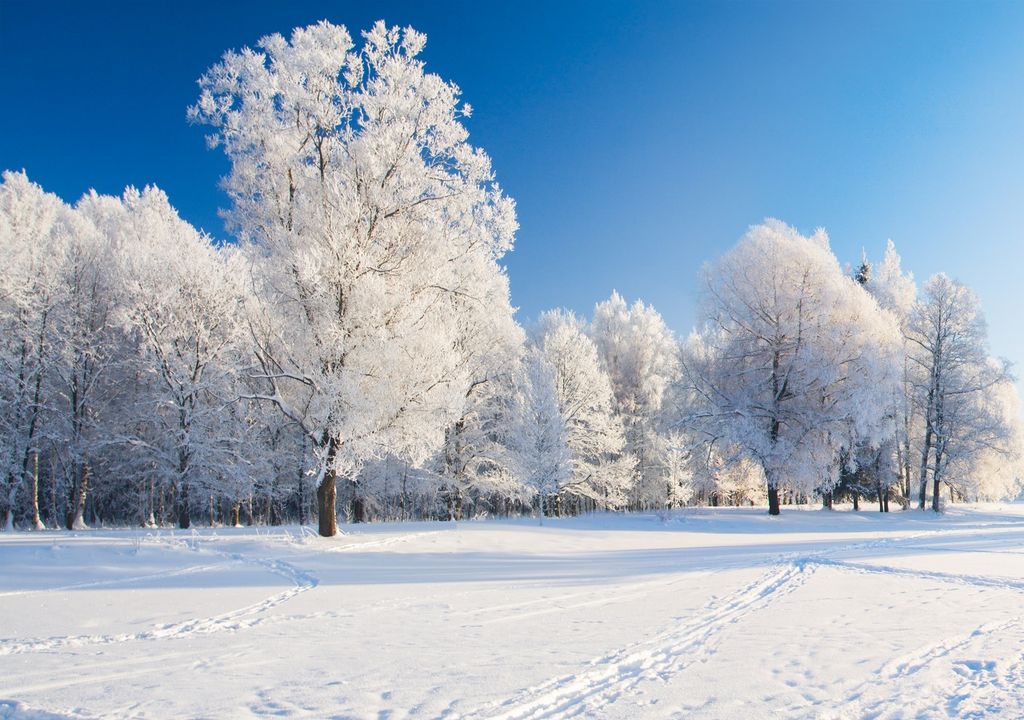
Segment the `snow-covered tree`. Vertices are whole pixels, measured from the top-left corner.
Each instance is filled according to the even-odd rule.
[[[565,495],[585,498],[602,507],[618,507],[627,501],[627,494],[633,480],[633,460],[624,454],[625,441],[623,424],[614,411],[614,397],[610,380],[600,361],[596,346],[587,334],[584,323],[573,313],[559,310],[544,312],[540,317],[533,340],[552,369],[558,406],[568,432],[568,442],[572,455],[572,480],[562,489]]]
[[[509,437],[509,447],[514,475],[520,483],[536,495],[541,516],[550,513],[550,502],[558,496],[572,478],[572,467],[568,428],[561,412],[555,388],[555,379],[553,370],[540,350],[532,347],[525,355],[514,389],[512,422]]]
[[[977,296],[970,288],[940,273],[929,279],[914,307],[905,334],[911,345],[910,358],[914,369],[915,389],[924,424],[920,452],[918,504],[921,509],[925,506],[929,474],[932,481],[932,510],[940,510],[940,491],[946,469],[957,463],[968,463],[983,446],[993,447],[1005,441],[1010,431],[991,401],[991,395],[999,385],[1010,382],[1008,364],[990,359],[987,350],[987,329]]]
[[[478,274],[482,280],[477,291],[481,302],[475,309],[490,312],[465,312],[460,319],[465,347],[474,347],[482,350],[471,353],[467,369],[469,381],[461,412],[445,429],[443,447],[435,463],[441,478],[448,519],[461,519],[465,500],[475,504],[488,497],[505,501],[520,495],[511,465],[507,437],[511,415],[515,381],[521,361],[525,338],[522,328],[513,320],[506,275],[484,271]]]
[[[129,187],[121,199],[89,195],[79,203],[79,210],[111,238],[111,246],[119,250],[109,264],[117,263],[123,295],[119,319],[137,341],[140,355],[136,358],[146,390],[138,397],[136,435],[125,440],[151,457],[157,474],[174,485],[179,506],[179,526],[190,527],[190,492],[195,480],[223,477],[241,463],[237,438],[244,433],[239,420],[226,407],[237,399],[236,377],[243,359],[237,349],[244,316],[247,269],[240,254],[232,248],[219,249],[178,215],[161,190],[150,187],[141,192]]]
[[[844,274],[822,230],[807,238],[781,222],[770,220],[751,228],[735,248],[704,270],[703,326],[697,352],[688,353],[685,371],[694,396],[704,404],[693,413],[709,426],[706,434],[742,448],[744,457],[759,463],[764,472],[771,514],[779,513],[779,489],[784,483],[806,492],[816,489],[828,490],[837,481],[837,454],[859,441],[880,441],[898,373],[898,329],[892,315],[882,311],[858,283]]]
[[[874,265],[864,286],[882,308],[895,316],[900,326],[902,338],[902,369],[900,383],[893,401],[893,442],[887,444],[896,452],[894,461],[898,475],[902,479],[901,490],[907,503],[911,495],[912,469],[912,443],[919,420],[919,414],[915,405],[911,379],[911,365],[908,341],[905,334],[916,297],[917,289],[912,273],[903,273],[901,259],[892,240],[888,240],[882,261]],[[891,460],[884,458],[887,463]]]
[[[616,291],[609,299],[596,305],[589,332],[612,384],[616,410],[626,427],[626,452],[636,459],[637,481],[632,490],[632,506],[637,507],[665,506],[670,485],[667,479],[667,445],[659,433],[663,401],[667,390],[679,373],[678,346],[674,336],[656,310],[638,300],[630,307]]]
[[[441,446],[444,430],[461,413],[485,333],[465,334],[468,326],[488,323],[508,306],[490,303],[494,275],[503,273],[497,261],[510,248],[516,225],[513,204],[496,185],[487,154],[469,144],[461,118],[469,113],[456,86],[426,72],[419,56],[426,38],[415,30],[373,25],[357,48],[344,27],[325,22],[293,31],[290,38],[268,35],[253,49],[230,52],[201,79],[202,94],[190,115],[214,128],[212,143],[222,145],[233,166],[224,184],[232,200],[230,224],[251,248],[259,291],[267,307],[253,333],[264,387],[256,395],[275,404],[307,434],[319,460],[318,501],[321,534],[334,535],[337,473],[353,475],[361,461],[388,451],[416,464]]]
[[[59,257],[59,291],[54,315],[56,343],[53,348],[54,395],[50,404],[51,432],[69,492],[65,524],[68,529],[85,527],[84,514],[92,476],[99,468],[108,440],[106,413],[121,393],[129,391],[118,374],[128,349],[118,322],[118,309],[124,295],[113,257],[117,254],[116,237],[100,230],[79,207],[72,216],[73,227]]]
[[[28,180],[24,173],[5,172],[0,187],[0,257],[4,266],[0,274],[0,451],[0,480],[3,484],[0,502],[4,515],[3,528],[10,530],[13,526],[20,494],[29,489],[33,526],[41,527],[38,498],[38,463],[43,441],[43,416],[47,394],[51,390],[55,310],[60,294],[60,262],[64,247],[75,228],[74,211],[59,199]]]

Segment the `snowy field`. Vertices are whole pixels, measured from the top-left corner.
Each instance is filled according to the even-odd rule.
[[[792,511],[772,520],[759,510],[691,510],[672,517],[609,515],[548,522],[512,521],[364,526],[326,540],[299,528],[0,534],[0,718],[132,717],[487,718],[588,717],[617,718],[1022,717],[1024,707],[1024,506],[986,506],[951,510],[948,514]]]

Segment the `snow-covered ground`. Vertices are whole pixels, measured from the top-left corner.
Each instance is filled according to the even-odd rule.
[[[1024,708],[1024,508],[1016,506],[955,508],[942,517],[921,513],[792,511],[772,520],[760,510],[687,510],[673,517],[609,515],[544,522],[512,521],[364,526],[324,540],[301,528],[63,532],[0,534],[0,718],[131,717],[489,718],[584,717],[619,718],[1022,717]]]

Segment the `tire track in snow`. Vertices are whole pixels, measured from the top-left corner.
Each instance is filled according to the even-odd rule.
[[[510,720],[525,720],[535,718],[564,718],[582,715],[592,716],[644,681],[666,680],[706,656],[710,643],[718,633],[749,613],[765,606],[803,584],[813,569],[798,562],[772,568],[750,583],[724,597],[708,603],[702,613],[650,639],[630,645],[616,652],[590,661],[587,669],[526,689],[513,698],[497,702],[463,716],[464,720],[483,718]]]

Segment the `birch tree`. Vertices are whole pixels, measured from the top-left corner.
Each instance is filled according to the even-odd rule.
[[[924,510],[929,479],[932,484],[932,510],[940,510],[940,491],[945,471],[956,460],[966,462],[976,450],[975,445],[995,445],[1007,432],[997,413],[989,407],[988,396],[999,385],[1011,381],[1007,363],[990,360],[987,351],[987,329],[977,296],[970,288],[940,273],[928,280],[914,308],[905,334],[912,347],[910,357],[915,369],[915,389],[923,418],[923,438],[920,445],[918,507]]]

